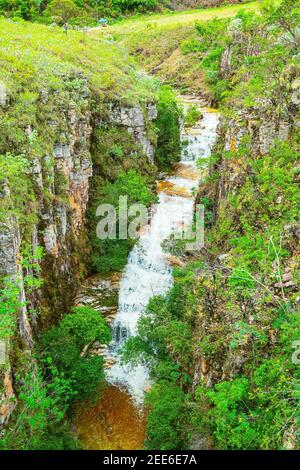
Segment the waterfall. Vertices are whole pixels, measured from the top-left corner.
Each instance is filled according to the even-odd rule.
[[[195,126],[188,131],[182,130],[181,140],[185,143],[177,174],[169,177],[165,180],[173,190],[159,192],[159,203],[153,210],[151,221],[130,253],[120,284],[118,313],[112,325],[113,338],[109,348],[109,354],[116,360],[111,368],[106,370],[107,381],[112,384],[127,388],[130,393],[137,403],[142,403],[144,392],[149,384],[149,378],[147,368],[142,365],[134,368],[121,364],[119,354],[126,340],[136,333],[137,324],[151,297],[165,294],[172,286],[172,271],[162,247],[162,242],[183,224],[188,224],[192,222],[194,201],[192,194],[193,188],[197,188],[199,183],[199,174],[197,173],[196,160],[209,156],[216,137],[219,115],[212,110],[202,108],[199,101],[185,99],[185,107],[191,103],[199,108],[203,117]],[[180,192],[184,190],[185,194],[181,197]]]

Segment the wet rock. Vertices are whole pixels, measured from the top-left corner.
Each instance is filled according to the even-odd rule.
[[[189,450],[212,450],[214,447],[214,443],[213,438],[209,436],[205,436],[201,434],[194,432],[191,437],[189,443]]]
[[[113,321],[116,314],[117,314],[120,273],[114,273],[108,278],[101,278],[101,276],[96,276],[92,278],[88,278],[81,287],[76,295],[75,302],[76,305],[89,305],[103,314],[109,324]]]
[[[217,259],[221,262],[227,259],[229,255],[230,254],[222,254],[218,256]]]
[[[146,107],[148,116],[148,119],[151,121],[155,120],[157,117],[158,113],[156,104],[152,103],[148,103]]]
[[[19,229],[16,223],[12,218],[6,224],[1,222],[0,227],[0,274],[7,275],[11,275],[16,273],[18,269],[18,255],[20,244],[20,236]]]
[[[109,121],[114,124],[121,125],[125,127],[144,127],[144,116],[141,107],[124,107],[117,105],[111,103],[109,107]]]
[[[297,434],[298,436],[298,431],[296,423],[293,423],[289,428],[284,431],[283,438],[283,448],[286,450],[296,450],[298,447],[298,441]]]
[[[299,106],[300,104],[300,79],[296,79],[292,84],[292,90],[291,101],[293,105]]]

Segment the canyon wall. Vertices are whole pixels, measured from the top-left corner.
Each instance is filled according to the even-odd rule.
[[[155,142],[149,140],[148,135],[151,123],[156,117],[156,107],[153,101],[145,104],[129,104],[118,101],[103,101],[90,89],[88,81],[80,75],[65,76],[66,81],[69,85],[79,80],[80,84],[69,91],[59,94],[45,88],[35,98],[36,116],[31,116],[31,120],[38,122],[39,130],[32,124],[19,122],[16,131],[25,135],[30,144],[36,145],[43,128],[42,142],[47,148],[47,153],[31,151],[30,163],[27,171],[32,193],[21,202],[21,209],[29,218],[19,219],[11,210],[6,218],[1,219],[0,230],[0,276],[12,276],[20,284],[18,323],[19,342],[15,338],[8,344],[7,363],[1,374],[3,384],[0,405],[0,424],[6,424],[16,404],[13,389],[13,369],[10,358],[13,354],[11,349],[16,347],[30,354],[34,336],[43,328],[48,326],[60,318],[61,314],[70,308],[77,288],[87,271],[86,261],[90,248],[85,226],[85,219],[89,196],[89,182],[93,172],[93,149],[94,135],[99,127],[105,125],[109,132],[110,125],[132,136],[141,156],[146,156],[150,164],[154,162]],[[23,280],[23,275],[34,272],[31,266],[25,269],[22,264],[21,246],[25,243],[34,254],[39,246],[44,248],[44,257],[36,263],[41,265],[41,273],[37,275],[44,280],[43,285],[33,293],[25,291]],[[8,87],[3,84],[1,94],[1,117],[3,122],[14,113],[18,97],[9,95]],[[12,190],[5,179],[1,183],[1,199],[4,206],[11,196]],[[15,152],[12,135],[12,145],[8,151]],[[110,164],[114,165],[113,158]]]

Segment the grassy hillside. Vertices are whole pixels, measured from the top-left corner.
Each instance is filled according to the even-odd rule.
[[[87,78],[92,88],[102,96],[131,101],[141,97],[143,93],[148,94],[149,87],[143,86],[142,79],[136,80],[136,71],[129,57],[115,45],[111,44],[103,38],[84,37],[82,32],[70,31],[66,34],[61,28],[28,23],[16,23],[0,18],[0,27],[1,31],[0,42],[0,79],[7,85],[9,92],[15,95],[22,90],[41,89],[47,84],[51,85],[54,89],[63,86],[65,75],[71,73],[80,73]]]
[[[113,39],[128,50],[146,70],[153,73],[161,79],[179,88],[183,91],[208,92],[207,88],[203,82],[203,75],[199,66],[198,56],[185,56],[182,52],[180,46],[183,41],[190,37],[195,37],[195,30],[194,26],[196,21],[207,21],[213,18],[228,18],[234,16],[242,9],[249,11],[258,11],[260,3],[256,1],[245,4],[234,5],[205,9],[180,12],[161,15],[151,15],[139,16],[111,26],[107,29],[99,28],[91,29],[88,34],[92,37],[105,37]]]
[[[122,35],[125,35],[153,27],[170,27],[176,25],[180,25],[193,23],[198,20],[204,21],[209,20],[215,17],[222,18],[234,16],[241,8],[247,9],[249,11],[256,11],[258,8],[258,1],[253,1],[243,5],[230,5],[218,7],[201,9],[189,10],[178,12],[170,12],[163,14],[155,14],[139,16],[136,18],[131,18],[110,27],[110,30],[113,34],[118,33]]]

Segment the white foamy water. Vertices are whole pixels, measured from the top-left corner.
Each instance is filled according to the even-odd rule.
[[[136,333],[137,324],[151,297],[165,294],[172,286],[172,272],[162,248],[162,242],[183,224],[188,224],[192,222],[194,201],[192,197],[183,197],[159,192],[159,203],[154,209],[150,224],[143,232],[139,240],[130,253],[120,284],[118,313],[112,325],[113,339],[109,348],[109,353],[116,361],[112,367],[106,370],[107,381],[127,388],[137,403],[142,403],[144,392],[149,384],[149,379],[147,368],[141,365],[135,368],[120,364],[119,353],[125,342],[128,338]],[[209,157],[215,138],[219,117],[217,113],[205,109],[201,110],[200,103],[193,101],[202,112],[203,118],[188,134],[182,133],[182,140],[188,143],[183,150],[180,163],[184,169],[195,170],[197,158]],[[198,181],[180,176],[171,176],[165,180],[171,183],[177,188],[184,188],[190,192],[198,185]]]

